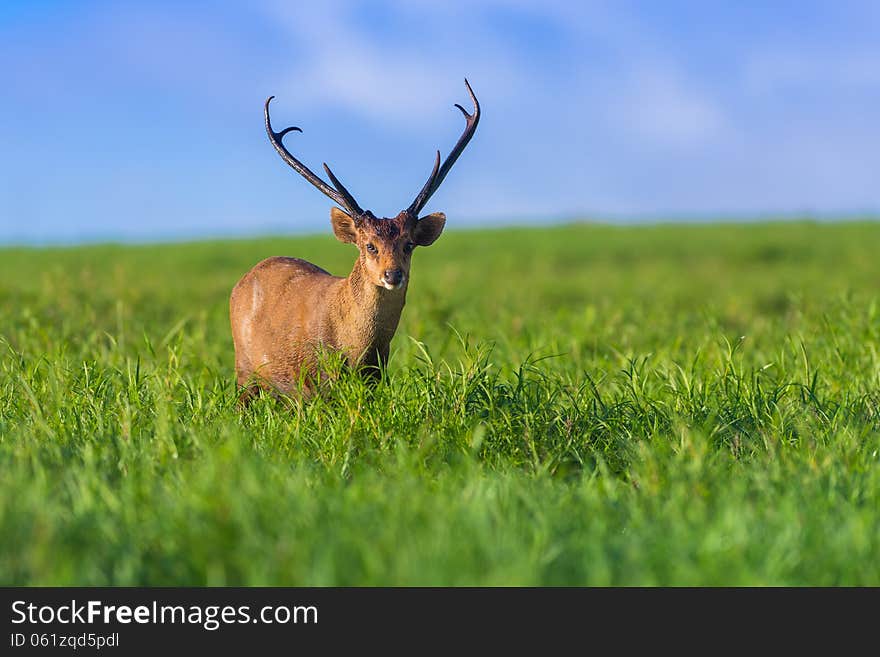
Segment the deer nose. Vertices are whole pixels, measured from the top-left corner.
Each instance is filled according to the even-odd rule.
[[[403,271],[400,269],[389,269],[384,271],[384,279],[388,284],[393,285],[398,285],[402,283],[403,277]]]

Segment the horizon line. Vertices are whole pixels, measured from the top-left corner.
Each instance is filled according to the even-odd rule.
[[[735,213],[731,212],[699,213],[671,213],[619,215],[614,214],[596,215],[570,214],[539,219],[533,216],[510,217],[473,220],[451,228],[452,232],[459,232],[513,228],[539,229],[578,225],[589,225],[628,228],[665,226],[738,225],[795,223],[867,223],[880,221],[880,211],[821,213],[807,211],[790,212]],[[252,231],[197,232],[159,233],[154,236],[94,235],[56,239],[28,239],[0,241],[0,249],[73,248],[83,246],[140,246],[224,241],[303,238],[323,236],[330,232],[310,227],[290,230],[280,226]]]

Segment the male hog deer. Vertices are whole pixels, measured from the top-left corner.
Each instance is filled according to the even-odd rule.
[[[331,208],[331,224],[337,240],[357,246],[359,254],[348,277],[337,277],[307,261],[290,257],[271,257],[255,265],[235,286],[230,297],[230,317],[235,350],[235,364],[238,384],[243,388],[241,399],[245,403],[260,388],[283,394],[310,393],[321,378],[320,353],[326,351],[340,353],[344,363],[375,380],[388,358],[390,342],[396,330],[404,306],[409,277],[411,254],[416,246],[428,246],[438,238],[444,228],[445,214],[436,212],[420,218],[421,211],[472,138],[480,118],[480,105],[466,79],[466,87],[475,108],[472,115],[457,103],[466,120],[466,128],[442,166],[438,150],[433,171],[412,204],[393,218],[379,218],[362,209],[325,163],[324,168],[333,188],[294,157],[282,143],[284,135],[298,128],[291,126],[277,133],[272,129],[269,112],[270,95],[265,104],[265,124],[270,141],[285,162],[339,206]]]

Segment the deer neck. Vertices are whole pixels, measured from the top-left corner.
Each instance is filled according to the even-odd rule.
[[[342,301],[343,326],[349,327],[347,340],[354,351],[387,354],[389,345],[398,325],[405,302],[408,280],[400,289],[388,290],[375,284],[367,275],[362,259],[358,258],[350,274],[342,287]]]

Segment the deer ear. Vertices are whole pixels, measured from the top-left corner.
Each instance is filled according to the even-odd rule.
[[[352,243],[356,242],[356,235],[355,220],[348,214],[342,210],[336,207],[332,207],[330,212],[331,218],[331,224],[335,235],[338,240],[344,243]]]
[[[439,237],[443,230],[446,218],[444,213],[438,212],[426,216],[419,219],[413,231],[414,241],[418,246],[429,246]]]

